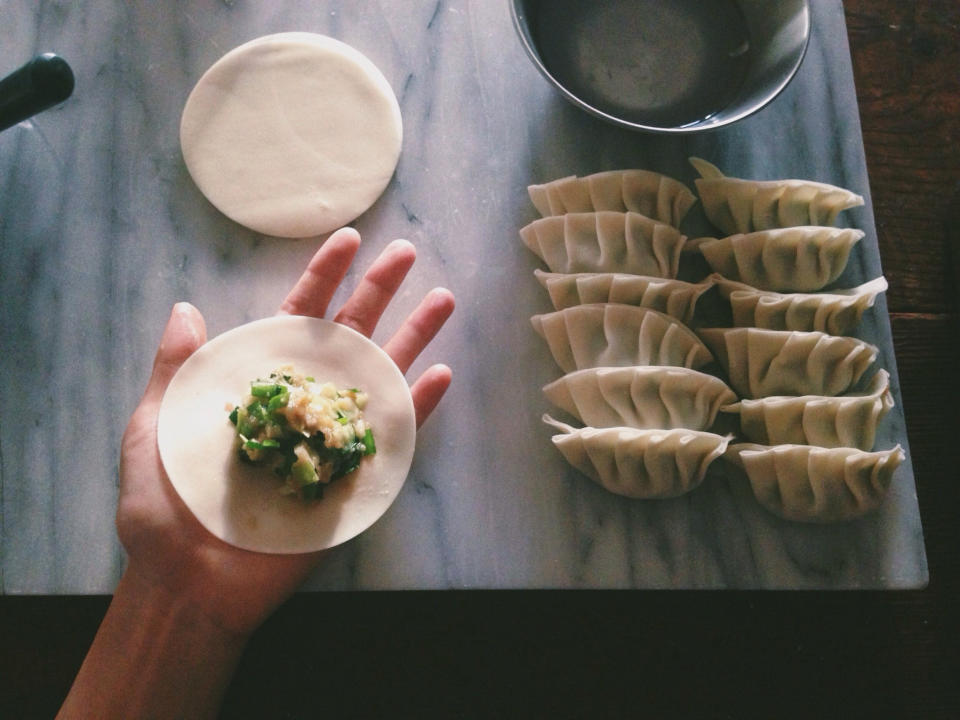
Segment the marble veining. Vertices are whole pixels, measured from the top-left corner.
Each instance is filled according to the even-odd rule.
[[[392,237],[405,236],[417,245],[420,259],[374,338],[383,340],[428,288],[444,284],[456,293],[459,309],[410,376],[441,359],[452,366],[456,382],[420,435],[413,470],[393,508],[372,529],[334,552],[306,585],[311,589],[459,588],[894,588],[923,586],[927,570],[909,454],[880,513],[856,522],[822,528],[779,521],[757,505],[745,483],[713,473],[697,491],[673,501],[635,502],[610,495],[566,466],[539,417],[549,407],[539,389],[558,375],[546,346],[530,328],[529,315],[549,310],[549,300],[531,273],[538,263],[517,237],[517,230],[537,216],[524,191],[529,183],[617,168],[644,166],[693,184],[688,155],[706,157],[733,176],[803,177],[846,186],[868,198],[868,206],[845,213],[841,221],[867,231],[838,286],[850,286],[878,275],[880,266],[841,1],[812,0],[814,34],[798,77],[769,108],[724,130],[683,139],[638,135],[600,122],[567,104],[533,69],[513,32],[506,0],[411,0],[405,3],[299,0],[277,3],[130,0],[47,3],[0,2],[0,75],[42,51],[57,51],[69,60],[78,78],[74,98],[0,135],[0,519],[0,591],[7,593],[108,593],[122,572],[123,556],[113,526],[120,436],[145,383],[161,329],[173,302],[188,299],[204,312],[211,335],[273,312],[319,242],[266,239],[236,225],[211,208],[188,178],[178,146],[179,113],[197,77],[227,50],[259,35],[289,30],[324,32],[355,46],[376,62],[398,94],[405,127],[403,155],[386,194],[356,224],[366,240],[356,267],[363,268]],[[891,371],[897,407],[882,423],[877,447],[907,442],[885,302],[882,296],[858,333],[881,346],[880,363]],[[683,229],[693,236],[707,230],[698,208]]]

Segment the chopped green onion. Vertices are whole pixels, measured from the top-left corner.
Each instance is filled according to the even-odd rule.
[[[364,455],[371,455],[376,453],[376,449],[372,429],[368,427],[364,435],[362,442],[365,449]]]
[[[239,409],[238,407],[234,407],[233,411],[230,413],[229,418],[230,421],[233,425],[237,425],[237,422]]]
[[[255,434],[257,424],[255,420],[251,420],[248,409],[242,408],[237,411],[237,422],[236,427],[238,434],[242,437],[248,437]]]
[[[316,382],[314,377],[312,376],[307,376],[303,379],[308,382]]]
[[[342,425],[347,425],[349,421],[349,419],[344,416],[337,417],[337,421]]]
[[[286,406],[289,400],[289,391],[284,390],[270,398],[266,409],[271,412]]]
[[[251,394],[255,397],[270,398],[278,394],[283,391],[283,386],[275,383],[253,382],[251,385]]]
[[[281,446],[276,439],[268,438],[260,440],[247,439],[242,446],[247,449],[254,450],[277,449]]]

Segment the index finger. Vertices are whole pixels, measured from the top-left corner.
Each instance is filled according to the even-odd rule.
[[[352,228],[343,228],[333,233],[316,252],[303,274],[291,290],[279,308],[278,314],[292,314],[323,318],[330,301],[352,262],[360,245],[360,234]]]

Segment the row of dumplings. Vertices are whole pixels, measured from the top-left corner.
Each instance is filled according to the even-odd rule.
[[[561,432],[552,440],[570,464],[614,493],[639,498],[675,497],[698,487],[712,462],[723,456],[746,473],[759,503],[784,518],[816,522],[845,521],[880,505],[903,455],[899,446],[885,452],[871,452],[879,422],[892,406],[888,372],[879,369],[864,392],[850,392],[876,358],[877,348],[848,335],[887,285],[882,277],[850,290],[817,292],[838,278],[862,232],[828,227],[840,211],[864,203],[861,197],[834,186],[796,180],[759,182],[728,178],[706,161],[690,159],[702,176],[697,185],[708,219],[728,236],[689,241],[677,228],[697,198],[679,181],[642,169],[565,178],[529,188],[530,198],[543,217],[519,231],[524,244],[546,264],[550,272],[534,271],[556,310],[531,319],[565,375],[543,389],[549,401],[586,425],[579,429],[545,415],[543,420]],[[735,327],[692,329],[698,301],[714,286],[731,307]],[[682,253],[700,251],[714,272],[698,284],[677,279]],[[738,416],[740,433],[750,442],[731,444],[732,436],[712,432],[720,414]],[[726,373],[730,386],[710,373],[716,360]]]

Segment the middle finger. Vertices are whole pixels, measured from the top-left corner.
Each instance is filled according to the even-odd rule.
[[[334,320],[355,330],[367,337],[371,336],[382,314],[414,262],[416,253],[414,246],[406,240],[395,240],[387,246],[366,272],[357,287],[334,318]]]

